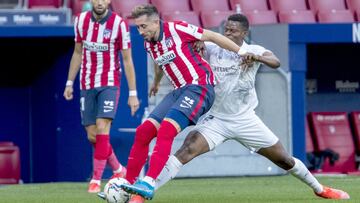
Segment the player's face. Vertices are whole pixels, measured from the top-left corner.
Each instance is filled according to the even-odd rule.
[[[105,13],[108,8],[111,1],[109,0],[91,0],[92,5],[92,9],[95,14],[99,16],[103,15]]]
[[[227,21],[225,24],[224,35],[230,39],[231,40],[238,44],[240,44],[246,36],[248,33],[248,31],[241,26],[240,22],[234,21]]]
[[[153,41],[157,40],[159,32],[160,32],[160,26],[159,19],[154,18],[150,16],[151,17],[145,16],[147,15],[142,15],[134,20],[138,30],[141,35],[143,36],[144,40],[149,41]]]

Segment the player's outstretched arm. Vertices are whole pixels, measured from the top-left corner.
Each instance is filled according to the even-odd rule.
[[[139,107],[139,101],[137,96],[136,87],[136,79],[134,67],[131,52],[131,48],[127,49],[124,49],[121,51],[124,63],[125,74],[128,84],[129,89],[129,93],[128,104],[131,109],[131,115],[133,116],[138,109]]]
[[[224,36],[218,33],[208,30],[204,29],[203,36],[202,34],[201,41],[208,41],[212,42],[216,44],[222,48],[232,51],[239,54],[240,55],[242,55],[246,53],[246,51],[241,49],[238,45],[231,40]]]
[[[70,100],[73,99],[73,82],[75,79],[75,78],[79,71],[81,63],[82,53],[82,43],[78,43],[80,42],[76,43],[75,42],[75,46],[73,54],[71,60],[68,74],[68,78],[66,84],[66,86],[64,92],[64,96],[66,100]]]

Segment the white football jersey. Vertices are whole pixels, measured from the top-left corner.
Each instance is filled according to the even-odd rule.
[[[255,89],[255,76],[261,64],[260,62],[255,62],[251,68],[250,66],[246,72],[240,67],[241,57],[235,53],[222,48],[213,43],[206,42],[205,59],[209,62],[217,80],[217,84],[215,88],[216,97],[213,105],[209,112],[209,114],[222,117],[237,116],[243,116],[248,113],[253,113],[258,103],[258,101]],[[244,42],[240,49],[245,49],[247,53],[252,53],[258,55],[263,55],[264,52],[271,52],[263,47],[258,45],[250,45]]]

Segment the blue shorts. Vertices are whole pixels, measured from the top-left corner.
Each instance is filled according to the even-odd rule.
[[[180,112],[188,118],[191,124],[196,124],[196,123],[200,116],[207,112],[211,107],[214,101],[215,97],[214,87],[211,85],[186,85],[186,86],[176,89],[166,95],[162,101],[155,108],[151,113],[149,117],[154,119],[160,123],[167,115],[170,110],[175,110]],[[172,118],[175,120],[177,118]]]
[[[115,117],[118,103],[119,95],[119,88],[114,86],[108,86],[106,87],[101,87],[88,90],[81,90],[80,95],[80,109],[81,113],[82,125],[87,126],[96,124],[96,118],[107,118],[112,119]]]

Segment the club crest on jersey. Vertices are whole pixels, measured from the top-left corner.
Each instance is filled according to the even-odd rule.
[[[174,44],[173,41],[172,37],[169,37],[165,39],[165,43],[167,48],[171,48],[173,45]]]
[[[105,29],[103,33],[103,37],[106,39],[109,39],[111,36],[111,30],[109,29]]]
[[[170,51],[165,53],[166,54],[161,55],[155,59],[155,62],[160,66],[168,64],[173,61],[176,57],[176,56],[173,50]]]

